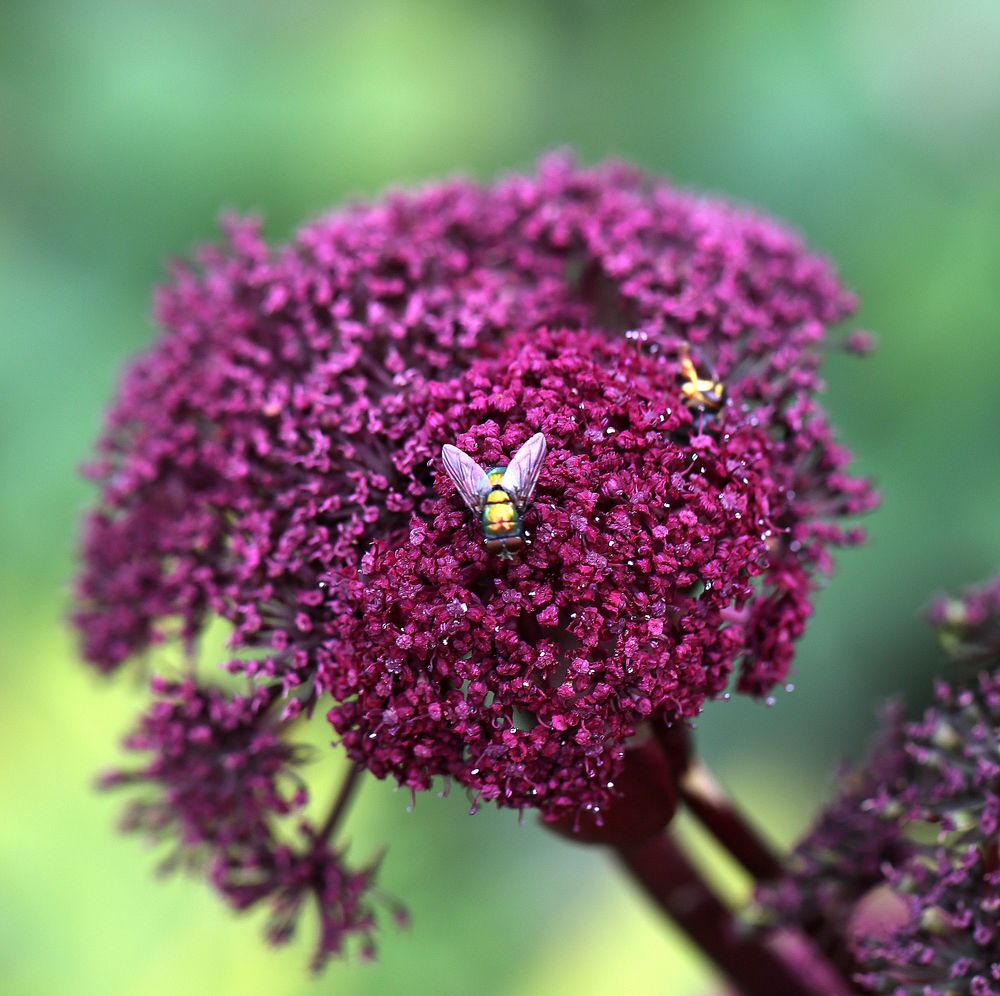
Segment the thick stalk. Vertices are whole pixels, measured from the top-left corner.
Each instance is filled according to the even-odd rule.
[[[743,815],[732,804],[706,767],[698,761],[693,761],[678,782],[679,795],[690,811],[744,869],[758,882],[772,881],[783,874],[782,863]]]
[[[672,839],[666,833],[650,837],[640,844],[620,846],[616,849],[619,857],[645,892],[701,950],[710,961],[746,996],[822,996],[817,990],[805,984],[800,973],[766,944],[766,938],[741,926],[728,908],[715,894]]]
[[[678,782],[678,794],[689,810],[742,867],[760,884],[776,880],[784,873],[781,861],[748,820],[732,803],[710,772],[701,762],[693,761]],[[823,954],[849,978],[857,968],[841,933],[835,925],[819,914],[799,926]]]

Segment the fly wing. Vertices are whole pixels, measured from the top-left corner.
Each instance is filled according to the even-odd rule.
[[[546,441],[542,433],[537,433],[524,443],[515,455],[503,475],[500,485],[512,498],[516,506],[522,511],[528,504],[536,486],[547,448]]]
[[[447,444],[443,446],[441,455],[444,467],[466,505],[474,512],[481,513],[491,487],[486,471],[481,468],[472,457],[453,445]]]

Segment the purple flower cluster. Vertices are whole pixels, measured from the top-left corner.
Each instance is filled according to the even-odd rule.
[[[858,959],[866,970],[858,979],[873,990],[945,996],[959,985],[976,996],[996,996],[1000,991],[1000,756],[1000,668],[991,675],[984,671],[973,686],[957,689],[942,683],[937,690],[938,708],[927,711],[921,721],[907,725],[906,768],[897,782],[883,786],[866,804],[874,817],[893,822],[901,835],[916,836],[923,824],[938,831],[932,843],[911,842],[912,857],[884,869],[887,883],[906,902],[907,920],[887,936],[878,933],[856,937]]]
[[[357,870],[347,868],[342,854],[330,847],[323,832],[303,825],[299,830],[299,846],[284,843],[243,853],[221,852],[216,854],[209,870],[210,881],[234,909],[245,910],[266,898],[271,910],[265,928],[265,937],[273,945],[282,945],[292,938],[303,910],[308,903],[315,908],[319,929],[311,965],[313,972],[320,972],[330,958],[342,955],[348,942],[357,942],[359,955],[367,961],[375,956],[374,932],[377,926],[376,905],[388,906],[397,924],[406,925],[408,915],[401,906],[374,887],[378,861]]]
[[[797,467],[775,466],[772,437],[754,407],[729,405],[701,433],[679,395],[676,364],[595,331],[539,329],[510,336],[497,351],[452,380],[430,382],[409,394],[407,453],[426,461],[451,439],[485,466],[502,463],[534,431],[543,431],[550,447],[528,522],[531,548],[513,563],[488,555],[478,530],[442,474],[406,532],[372,542],[355,573],[329,576],[337,599],[355,608],[341,614],[334,658],[319,667],[321,686],[338,702],[328,714],[349,753],[381,777],[391,774],[414,790],[426,790],[435,776],[450,776],[488,800],[516,807],[534,806],[551,816],[606,805],[625,741],[651,716],[668,722],[698,714],[705,700],[724,689],[735,662],[740,662],[740,687],[762,693],[783,677],[808,610],[808,567],[786,547],[814,544],[827,525],[804,521],[782,542],[769,543],[789,517],[787,491],[826,485],[800,480]]]
[[[277,697],[271,689],[258,689],[248,696],[227,696],[217,688],[200,686],[191,680],[172,682],[153,678],[154,701],[124,745],[127,750],[149,756],[144,768],[109,772],[101,781],[104,788],[128,786],[134,793],[123,815],[123,828],[173,845],[160,870],[169,871],[179,866],[204,872],[233,908],[244,909],[266,900],[273,910],[267,936],[275,944],[289,940],[304,900],[311,894],[319,911],[320,935],[313,964],[319,968],[330,955],[339,954],[348,938],[357,937],[363,954],[373,950],[372,934],[375,923],[369,887],[375,868],[353,871],[304,823],[298,830],[306,845],[297,849],[278,839],[275,829],[278,819],[300,811],[307,801],[306,789],[296,769],[305,758],[304,748],[287,743],[273,713]]]
[[[154,840],[176,837],[177,843],[193,855],[203,845],[212,848],[238,848],[267,838],[271,817],[286,815],[304,806],[307,794],[294,768],[303,760],[303,748],[287,743],[271,716],[275,695],[268,689],[257,689],[249,696],[228,697],[217,688],[199,686],[191,680],[176,682],[153,678],[154,702],[122,745],[129,751],[150,755],[143,768],[110,772],[102,780],[103,787],[130,786],[136,788],[123,820],[126,829],[143,833]]]
[[[861,901],[884,882],[886,865],[897,866],[913,856],[913,847],[895,822],[883,820],[869,805],[869,800],[888,786],[897,786],[906,768],[905,734],[902,710],[897,702],[883,709],[880,734],[863,763],[845,768],[839,775],[836,799],[819,814],[810,832],[798,845],[787,863],[787,877],[758,889],[756,900],[768,914],[768,919],[803,926],[827,948],[851,927]]]
[[[976,666],[994,663],[1000,660],[1000,576],[988,583],[968,589],[959,597],[941,596],[933,601],[926,613],[928,620],[936,629],[943,648],[955,664]]]
[[[420,791],[441,775],[500,805],[537,808],[550,820],[600,810],[613,798],[624,746],[643,722],[669,724],[693,715],[735,675],[739,691],[762,696],[784,678],[809,614],[816,577],[831,568],[830,548],[862,538],[842,521],[873,505],[871,486],[846,475],[847,453],[836,444],[817,399],[824,336],[854,305],[827,265],[775,224],[725,203],[693,197],[620,164],[585,170],[554,156],[532,177],[515,176],[489,187],[453,182],[347,209],[306,226],[289,246],[272,251],[252,221],[228,221],[224,245],[202,251],[195,266],[179,265],[156,303],[162,338],[128,371],[90,472],[102,495],[86,524],[75,617],[88,661],[107,674],[163,639],[194,640],[215,617],[233,627],[231,671],[247,675],[286,724],[325,697],[329,719],[355,763]],[[478,529],[439,465],[441,445],[454,442],[484,464],[505,463],[523,440],[540,430],[549,442],[522,553],[509,562],[486,554]],[[724,385],[724,404],[700,407],[684,389],[687,364]],[[200,813],[201,801],[182,799],[181,830],[227,815]],[[275,808],[266,792],[250,805]]]
[[[963,991],[982,996],[1000,992],[1000,646],[985,654],[983,636],[1000,626],[999,579],[950,603],[945,615],[936,607],[930,615],[940,625],[952,625],[958,615],[969,621],[971,645],[984,652],[976,659],[990,667],[967,681],[937,684],[935,705],[918,721],[902,725],[893,711],[888,730],[864,766],[846,781],[840,798],[823,813],[816,827],[797,850],[788,880],[761,893],[761,900],[787,922],[805,924],[819,913],[837,928],[850,930],[854,955],[862,969],[856,980],[870,991],[933,996]],[[867,909],[866,894],[877,887],[891,894],[889,923],[879,923],[878,902]]]

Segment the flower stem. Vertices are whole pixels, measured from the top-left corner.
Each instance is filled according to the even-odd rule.
[[[778,953],[767,946],[765,937],[751,933],[737,922],[729,908],[719,899],[671,838],[662,833],[635,845],[618,846],[617,853],[634,878],[649,896],[729,979],[746,996],[817,996],[817,992],[802,981],[800,974],[786,963]]]
[[[350,801],[363,769],[360,765],[352,763],[351,767],[344,779],[329,813],[326,819],[316,835],[316,839],[325,841],[331,836]]]
[[[678,794],[689,810],[743,868],[759,883],[778,880],[784,872],[782,862],[743,814],[732,803],[706,766],[699,761],[693,761],[679,781]],[[837,926],[820,914],[799,925],[820,951],[848,978],[857,969],[846,943]]]
[[[693,761],[678,783],[680,797],[692,813],[745,870],[759,883],[774,880],[782,875],[782,864],[777,855],[760,836],[744,816],[729,800],[706,766],[698,761]]]

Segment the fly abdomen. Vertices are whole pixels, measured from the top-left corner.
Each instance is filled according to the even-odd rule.
[[[492,538],[487,538],[484,545],[488,553],[500,555],[506,559],[511,559],[511,555],[519,551],[523,545],[523,538],[519,535],[508,535],[500,539]]]
[[[494,487],[488,495],[482,514],[482,526],[484,535],[487,540],[519,536],[521,532],[520,517],[509,495],[502,488]]]

